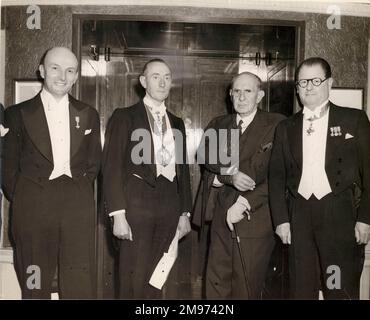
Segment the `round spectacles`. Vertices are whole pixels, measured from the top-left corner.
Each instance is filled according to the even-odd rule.
[[[308,86],[309,82],[313,83],[311,84],[317,87],[319,86],[329,78],[322,79],[318,78],[313,78],[311,79],[302,79],[296,82],[296,84],[302,88],[306,88]]]

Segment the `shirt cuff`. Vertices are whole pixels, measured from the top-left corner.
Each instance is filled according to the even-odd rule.
[[[189,212],[184,212],[180,215],[183,216],[185,216],[189,218],[190,220],[191,218],[191,213]]]
[[[226,173],[223,173],[230,176],[234,175],[239,172],[239,166],[236,164],[233,165],[228,168],[223,170],[226,170]]]
[[[239,196],[237,199],[237,203],[238,202],[245,206],[248,211],[252,210],[251,209],[251,207],[248,200],[244,197],[240,195]]]
[[[124,209],[120,210],[114,211],[110,213],[109,212],[109,217],[110,217],[120,214],[125,214],[126,212],[126,210]]]
[[[213,181],[213,182],[212,186],[215,187],[220,187],[224,185],[225,184],[221,183],[217,177],[217,175],[216,175]]]

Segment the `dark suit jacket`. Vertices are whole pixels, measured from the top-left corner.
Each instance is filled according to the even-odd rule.
[[[130,185],[126,182],[135,174],[143,178],[145,182],[154,187],[156,182],[156,167],[154,164],[154,153],[152,140],[150,135],[150,152],[151,160],[149,164],[136,164],[132,161],[131,156],[133,150],[140,142],[132,139],[132,133],[137,129],[143,129],[151,134],[149,121],[143,101],[140,102],[130,107],[116,109],[112,115],[107,126],[105,144],[103,156],[103,186],[106,210],[109,213],[114,211],[128,208],[127,189]],[[182,139],[175,139],[176,159],[176,176],[179,194],[181,203],[179,215],[183,212],[190,212],[192,202],[191,197],[189,168],[186,159],[186,135],[183,121],[179,118],[167,111],[172,129],[176,129],[180,131],[182,135]]]
[[[9,130],[8,134],[5,136],[3,174],[3,187],[7,198],[12,201],[19,174],[35,183],[41,183],[49,178],[53,169],[53,159],[52,150],[48,126],[40,95],[39,93],[34,98],[6,109],[5,114],[5,120],[6,126]],[[78,178],[86,176],[92,183],[97,175],[100,168],[101,155],[100,128],[99,116],[96,110],[89,106],[69,96],[70,128],[70,165],[73,178]],[[76,128],[75,116],[80,118],[79,124],[81,128]],[[90,134],[85,134],[85,130],[91,130]]]
[[[239,195],[244,196],[249,202],[251,206],[251,220],[244,219],[238,223],[239,236],[252,238],[259,237],[264,237],[273,233],[268,202],[268,186],[267,181],[268,167],[272,146],[273,138],[276,126],[285,117],[279,114],[270,113],[258,110],[254,119],[242,135],[239,142],[239,170],[252,178],[256,183],[256,187],[253,191],[240,192],[232,186],[226,185],[219,188],[212,187],[214,174],[219,174],[222,166],[218,164],[214,165],[210,164],[206,158],[205,163],[206,172],[203,178],[201,191],[203,195],[197,198],[196,209],[194,213],[193,223],[200,226],[204,223],[206,214],[210,217],[209,207],[215,206],[213,210],[221,210],[226,217],[226,212],[236,201]],[[216,118],[211,122],[207,128],[224,129],[236,128],[236,114]],[[218,198],[217,203],[210,199],[210,194],[213,199]],[[206,145],[206,156],[208,153],[208,149]],[[216,192],[218,195],[211,195]]]
[[[357,220],[365,223],[370,224],[370,126],[368,118],[364,111],[339,107],[330,102],[327,143],[326,147],[325,170],[334,196],[349,189],[353,189],[353,202],[355,207],[357,191],[361,191],[361,198],[357,212]],[[302,133],[303,115],[301,111],[291,117],[281,122],[277,128],[270,164],[269,189],[270,203],[275,226],[289,221],[288,201],[290,197],[297,197],[302,171]],[[341,127],[342,136],[331,136],[330,127]],[[347,134],[352,134],[353,138],[346,139]]]

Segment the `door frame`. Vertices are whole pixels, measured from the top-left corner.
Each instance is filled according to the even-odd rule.
[[[109,20],[132,21],[172,22],[187,23],[200,23],[209,24],[213,23],[222,24],[252,25],[277,26],[288,26],[296,28],[295,37],[295,61],[299,62],[304,58],[305,42],[305,21],[296,20],[262,19],[221,18],[204,17],[182,17],[174,15],[157,16],[149,15],[118,15],[96,14],[72,14],[72,28],[73,32],[72,37],[72,50],[76,55],[79,61],[81,61],[82,29],[82,22],[85,20]],[[103,290],[104,260],[99,257],[104,257],[104,239],[105,227],[102,222],[101,214],[96,213],[97,220],[95,232],[95,251],[97,279],[97,298],[103,298],[102,294]],[[80,86],[78,80],[73,89],[74,96],[78,99],[80,96]],[[100,115],[102,126],[101,130],[105,131],[104,115]],[[102,207],[100,202],[96,191],[95,196],[97,200],[97,208]],[[294,112],[298,110],[297,98],[294,101]],[[81,72],[79,72],[79,77],[81,77]],[[81,71],[81,63],[80,70]]]
[[[76,55],[79,61],[81,60],[82,23],[83,20],[106,20],[129,21],[167,22],[190,23],[199,23],[210,24],[214,23],[221,24],[226,24],[270,26],[288,26],[296,28],[295,41],[295,61],[300,61],[304,57],[305,47],[305,21],[301,20],[257,19],[225,18],[217,18],[207,17],[203,18],[195,17],[181,17],[173,15],[163,16],[141,15],[118,15],[96,14],[72,14],[72,28],[73,32],[72,37],[72,50]],[[73,89],[73,94],[78,100],[80,90],[79,81],[77,81]],[[295,103],[295,111],[296,109],[296,101]],[[82,75],[79,72],[79,77]]]

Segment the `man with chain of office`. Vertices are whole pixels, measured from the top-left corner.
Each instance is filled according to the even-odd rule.
[[[171,70],[166,62],[160,59],[153,59],[146,63],[139,80],[146,92],[145,98],[130,108],[122,108],[115,110],[107,126],[103,160],[103,189],[107,214],[114,219],[113,234],[120,239],[119,276],[119,297],[129,299],[161,298],[160,286],[154,286],[151,277],[164,253],[168,252],[170,245],[175,237],[179,240],[191,230],[189,221],[192,202],[191,197],[189,168],[186,159],[186,135],[183,121],[168,111],[164,102],[168,96],[172,82]],[[140,144],[134,137],[141,134],[144,138],[144,154],[149,155],[149,161],[139,162],[139,153],[135,152]]]

